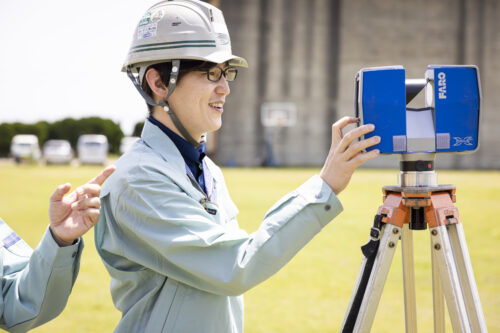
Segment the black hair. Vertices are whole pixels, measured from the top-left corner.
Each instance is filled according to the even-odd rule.
[[[153,68],[158,71],[161,80],[164,85],[167,86],[169,81],[172,68],[172,62],[165,62],[163,63],[153,64],[148,67],[144,73],[144,77],[141,84],[142,89],[148,96],[153,97],[153,93],[145,77],[148,70]],[[215,63],[205,61],[197,60],[181,60],[180,64],[180,68],[177,80],[178,85],[184,75],[196,69],[209,69],[216,65]],[[152,115],[154,106],[147,104],[150,116]]]

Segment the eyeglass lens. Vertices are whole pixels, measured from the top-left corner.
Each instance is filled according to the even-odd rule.
[[[227,81],[234,81],[237,75],[237,69],[233,67],[228,67],[224,70],[219,67],[214,67],[207,71],[207,76],[209,80],[215,82],[219,81],[223,74]]]

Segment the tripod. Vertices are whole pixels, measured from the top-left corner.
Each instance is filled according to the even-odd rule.
[[[371,328],[399,238],[402,242],[405,316],[406,332],[417,332],[412,230],[430,229],[431,243],[434,320],[434,332],[445,332],[443,293],[454,332],[487,332],[485,321],[474,277],[463,229],[457,209],[453,204],[455,200],[455,185],[437,185],[437,178],[434,168],[434,154],[403,154],[400,164],[401,168],[399,186],[383,186],[384,202],[379,208],[371,229],[369,242],[361,248],[364,256],[347,312],[342,327],[342,332],[369,332]]]

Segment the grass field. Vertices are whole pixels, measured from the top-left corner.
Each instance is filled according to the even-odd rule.
[[[366,242],[376,208],[382,203],[381,186],[396,184],[398,171],[394,170],[359,170],[354,176],[349,187],[340,196],[345,211],[329,225],[280,272],[246,294],[245,305],[245,332],[339,332],[361,260],[360,246]],[[498,252],[500,248],[500,171],[438,171],[439,183],[457,185],[457,203],[463,223],[477,283],[489,332],[500,332],[500,266]],[[75,185],[81,184],[98,172],[100,167],[60,167],[0,165],[0,217],[33,247],[37,245],[48,223],[47,212],[48,197],[57,184],[69,181]],[[111,332],[121,316],[113,307],[109,293],[109,278],[94,248],[92,231],[84,237],[86,245],[82,258],[80,273],[67,307],[59,318],[33,331],[38,332]],[[225,177],[234,200],[240,209],[239,220],[241,227],[249,232],[255,231],[267,209],[284,194],[292,190],[319,170],[315,169],[224,169]],[[398,247],[373,326],[372,332],[404,332],[401,255]],[[428,231],[414,232],[415,262],[419,332],[432,332],[432,313],[431,268]],[[452,332],[448,321],[447,331]]]

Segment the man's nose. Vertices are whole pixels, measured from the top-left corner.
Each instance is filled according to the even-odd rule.
[[[229,84],[224,75],[223,74],[221,78],[218,82],[216,89],[216,93],[219,94],[226,96],[230,94],[230,91]]]

